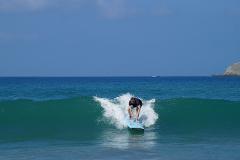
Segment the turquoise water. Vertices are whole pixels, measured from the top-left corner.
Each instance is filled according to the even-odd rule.
[[[76,159],[161,159],[165,160],[194,159],[232,160],[240,158],[240,78],[234,77],[113,77],[69,78],[45,78],[0,78],[0,159]],[[144,103],[141,117],[146,126],[144,134],[137,134],[129,132],[124,123],[125,111],[128,98],[133,95],[140,97]]]

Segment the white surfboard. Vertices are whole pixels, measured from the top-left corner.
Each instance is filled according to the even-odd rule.
[[[144,130],[144,126],[143,123],[134,119],[127,119],[127,125],[129,129],[138,130]]]

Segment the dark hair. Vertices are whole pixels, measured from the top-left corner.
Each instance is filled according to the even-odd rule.
[[[132,96],[129,102],[129,105],[131,105],[135,104],[135,98],[133,97]]]

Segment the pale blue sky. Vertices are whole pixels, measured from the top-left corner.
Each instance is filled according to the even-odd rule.
[[[0,76],[143,76],[158,75],[162,76],[179,75],[209,75],[217,73],[222,73],[226,67],[230,64],[240,60],[240,0],[153,0],[149,1],[145,0],[0,0]]]

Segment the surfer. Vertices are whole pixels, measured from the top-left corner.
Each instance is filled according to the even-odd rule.
[[[132,109],[136,108],[137,115],[137,119],[138,121],[140,110],[141,112],[142,102],[139,98],[133,97],[132,97],[129,102],[128,112],[129,114],[130,120],[132,117],[132,113],[133,115],[132,110]]]

